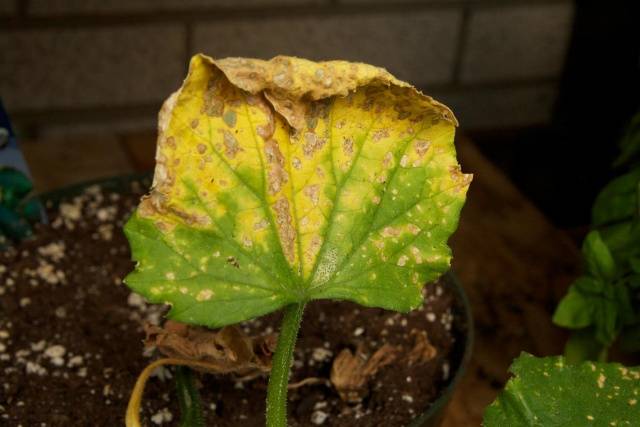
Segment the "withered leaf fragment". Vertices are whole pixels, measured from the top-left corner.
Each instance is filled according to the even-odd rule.
[[[354,403],[360,402],[368,393],[368,389],[367,384],[369,379],[377,373],[379,369],[395,361],[399,352],[399,348],[386,344],[381,347],[370,357],[365,353],[363,344],[357,347],[355,355],[348,349],[342,350],[335,359],[332,366],[330,379],[332,384],[338,392],[343,401]]]
[[[414,346],[408,354],[407,356],[407,360],[410,365],[425,363],[433,359],[437,354],[437,350],[431,343],[428,338],[426,331],[420,331],[413,329],[410,334],[414,337]]]
[[[236,326],[227,326],[218,331],[209,330],[201,327],[196,327],[173,321],[166,321],[163,327],[145,325],[146,335],[145,346],[150,347],[154,346],[167,357],[192,361],[206,362],[206,368],[202,365],[194,369],[210,373],[219,374],[233,373],[241,376],[251,376],[257,374],[269,372],[271,365],[271,357],[276,345],[277,335],[273,334],[262,336],[248,336]]]

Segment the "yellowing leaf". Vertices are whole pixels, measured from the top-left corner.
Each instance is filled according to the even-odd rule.
[[[138,266],[126,279],[128,285],[154,302],[168,302],[173,306],[169,316],[180,321],[216,327],[268,313],[291,303],[324,298],[348,299],[364,305],[406,311],[420,304],[422,284],[433,280],[449,268],[450,256],[447,240],[455,229],[471,176],[462,174],[457,163],[453,143],[456,121],[449,109],[375,66],[337,61],[317,63],[297,58],[277,57],[269,61],[235,58],[217,60],[199,54],[193,58],[184,85],[166,101],[161,111],[154,186],[125,227]]]

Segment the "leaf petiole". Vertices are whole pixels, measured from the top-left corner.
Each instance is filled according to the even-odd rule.
[[[284,315],[276,349],[273,358],[267,393],[266,412],[266,423],[267,427],[287,427],[287,388],[294,349],[304,310],[305,302],[289,305],[284,308]]]

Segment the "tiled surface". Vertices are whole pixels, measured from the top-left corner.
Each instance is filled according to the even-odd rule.
[[[3,10],[14,10],[20,0],[0,0],[0,93],[17,127],[42,134],[84,131],[95,123],[105,123],[129,130],[147,130],[162,102],[184,79],[190,53],[203,52],[216,57],[233,56],[271,57],[282,53],[317,59],[343,59],[367,62],[384,67],[399,77],[452,104],[467,130],[535,125],[548,122],[556,93],[553,86],[559,82],[571,29],[574,5],[570,0],[522,0],[515,2],[488,0],[30,0],[24,3],[27,13],[3,19]],[[244,15],[246,8],[259,10],[259,16],[254,12]],[[142,124],[139,128],[129,125],[137,121]],[[138,112],[129,121],[128,112]]]
[[[535,124],[544,124],[549,122],[556,97],[556,88],[554,84],[543,84],[534,86],[499,88],[485,88],[465,89],[432,93],[431,95],[451,108],[458,119],[462,129],[513,128]]]
[[[31,0],[29,11],[37,15],[56,15],[74,13],[104,13],[108,14],[126,12],[151,12],[175,10],[198,9],[217,7],[257,7],[279,5],[298,5],[328,3],[329,0],[106,0]]]
[[[158,103],[180,85],[185,72],[184,28],[173,25],[149,25],[86,29],[69,29],[53,31],[14,31],[2,34],[0,38],[0,50],[2,57],[0,64],[0,92],[9,110],[32,110],[67,107],[114,106],[131,104]]]
[[[520,79],[558,76],[563,66],[564,57],[569,39],[573,14],[572,2],[567,2],[563,4],[535,5],[479,9],[471,14],[469,32],[462,64],[462,82],[468,82],[498,81],[502,79],[516,80]]]
[[[461,14],[456,11],[434,11],[406,14],[381,14],[356,16],[310,17],[295,19],[267,19],[197,24],[194,33],[195,52],[204,52],[216,57],[241,56],[268,58],[280,54],[300,56],[312,59],[343,59],[361,61],[383,66],[398,77],[418,85],[449,82],[451,78]]]

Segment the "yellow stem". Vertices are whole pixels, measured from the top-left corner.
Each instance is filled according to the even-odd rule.
[[[140,408],[144,390],[147,381],[154,370],[160,366],[165,365],[186,366],[198,368],[211,368],[211,364],[204,362],[173,358],[164,358],[155,361],[147,366],[140,374],[133,389],[128,405],[126,413],[125,422],[126,427],[141,427],[139,416]]]

